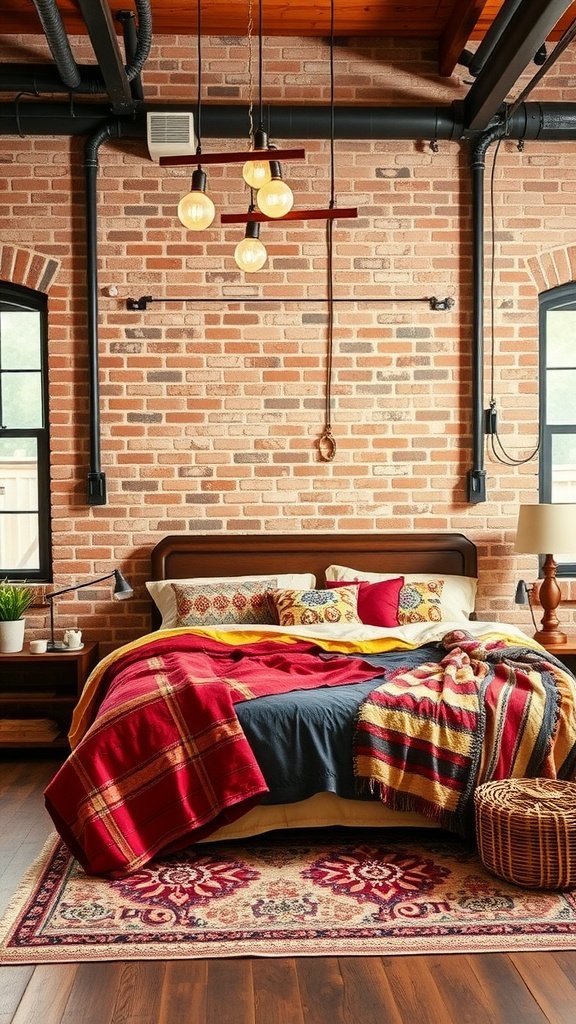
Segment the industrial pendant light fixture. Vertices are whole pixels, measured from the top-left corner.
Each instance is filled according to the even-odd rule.
[[[270,180],[258,190],[256,201],[259,210],[267,216],[276,219],[284,217],[292,208],[294,201],[292,190],[282,178],[281,166],[278,160],[270,161]]]
[[[192,175],[191,191],[180,200],[178,207],[178,216],[184,227],[194,231],[200,231],[210,226],[215,217],[215,207],[213,202],[206,192],[206,174],[203,170],[199,159],[198,164]],[[196,156],[201,159],[201,96],[202,74],[201,39],[201,0],[198,0],[197,9],[197,95],[196,118],[196,135],[197,141]]]
[[[253,28],[252,0],[248,1],[248,64],[249,86],[249,141],[250,149],[257,155],[258,151],[262,151],[262,158],[251,159],[245,163],[242,172],[244,180],[252,189],[257,190],[269,182],[271,178],[271,172],[269,160],[264,158],[265,152],[268,148],[268,137],[264,127],[262,89],[263,68],[262,59],[262,0],[259,0],[258,47],[259,105],[259,126],[254,132],[252,92],[253,83],[252,74],[252,50]]]
[[[252,0],[248,0],[248,41],[249,129],[250,145],[253,150],[259,148],[265,150],[268,146],[268,139],[263,127],[262,88],[262,0],[259,0],[259,92],[260,126],[254,134],[253,111],[252,39],[253,31]],[[256,221],[246,224],[245,236],[237,245],[234,252],[234,258],[238,267],[246,273],[258,272],[265,264],[268,256],[266,248],[260,239],[260,225]],[[250,160],[244,164],[243,177],[250,188],[250,198],[249,213],[255,210],[254,198],[255,191],[271,179],[270,164],[268,160]]]
[[[257,188],[256,201],[259,210],[267,216],[276,219],[281,218],[292,209],[294,201],[292,190],[283,180],[281,166],[278,159],[268,161],[252,161],[244,167],[248,171],[248,175],[244,174],[245,179],[253,188]],[[262,0],[259,0],[259,97],[260,123],[255,139],[255,146],[262,144],[272,149],[269,145],[263,123],[262,80]],[[265,179],[256,184],[257,179],[261,176]]]
[[[259,236],[260,230],[260,224],[256,222],[251,222],[246,225],[245,237],[237,244],[234,255],[235,261],[239,268],[247,273],[259,271],[263,267],[267,260],[267,251],[264,245],[260,240]],[[253,209],[253,203],[250,208]]]
[[[330,201],[327,208],[292,210],[293,200],[292,192],[283,180],[279,161],[283,156],[283,152],[270,145],[269,154],[275,158],[270,161],[271,173],[271,180],[257,191],[256,201],[257,211],[252,205],[247,213],[223,213],[220,218],[222,224],[251,223],[266,222],[283,219],[287,221],[321,220],[332,221],[336,219],[358,218],[357,207],[337,208],[335,196],[335,178],[334,155],[335,132],[334,73],[334,0],[331,0],[330,60]]]

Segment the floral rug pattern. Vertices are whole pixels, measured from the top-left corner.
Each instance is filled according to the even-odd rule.
[[[278,835],[227,844],[203,844],[154,862],[125,879],[109,880],[87,876],[54,836],[16,894],[0,927],[0,963],[37,963],[88,960],[197,958],[241,956],[354,955],[573,949],[576,943],[576,892],[542,892],[520,889],[492,876],[483,867],[475,851],[442,833],[402,833],[398,836],[333,834]]]

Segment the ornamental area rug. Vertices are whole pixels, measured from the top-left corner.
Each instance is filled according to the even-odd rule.
[[[30,964],[84,961],[215,958],[234,957],[393,955],[575,949],[576,945],[576,892],[541,892],[516,888],[486,872],[474,850],[444,833],[421,831],[417,833],[350,833],[280,834],[224,844],[203,844],[154,862],[123,880],[108,880],[87,876],[56,837],[52,837],[16,893],[0,927],[0,962]]]

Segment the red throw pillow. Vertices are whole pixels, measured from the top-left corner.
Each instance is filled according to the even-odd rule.
[[[399,624],[398,613],[400,591],[404,585],[404,576],[388,580],[371,583],[364,581],[326,581],[326,587],[331,588],[349,586],[358,587],[358,602],[357,606],[358,614],[363,624],[392,628]]]

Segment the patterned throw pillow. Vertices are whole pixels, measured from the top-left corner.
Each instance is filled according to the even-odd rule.
[[[399,598],[398,619],[399,625],[427,622],[442,622],[442,610],[441,597],[444,584],[444,580],[438,579],[425,582],[417,582],[407,583],[401,588]]]
[[[276,578],[265,581],[244,582],[240,584],[226,583],[217,583],[198,586],[171,584],[176,602],[176,626],[209,626],[225,624],[273,624],[275,620],[268,604],[267,593],[278,585]]]
[[[264,574],[234,576],[198,577],[184,577],[145,582],[145,585],[161,617],[160,629],[170,629],[178,626],[176,601],[174,591],[174,585],[182,587],[186,585],[203,589],[212,587],[216,584],[222,587],[237,587],[242,584],[256,582],[260,585],[262,590],[273,588],[288,587],[300,589],[315,587],[316,581],[312,573]]]
[[[361,622],[357,612],[357,587],[345,587],[331,590],[326,589],[310,590],[273,590],[268,594],[269,603],[275,610],[280,626],[353,623],[357,624]]]

